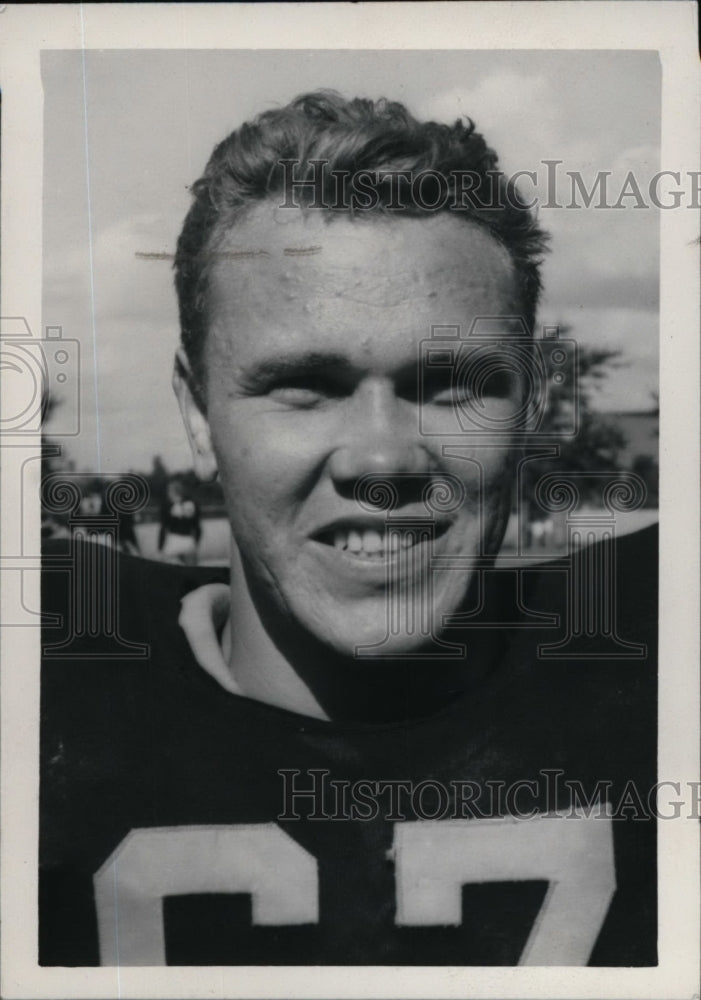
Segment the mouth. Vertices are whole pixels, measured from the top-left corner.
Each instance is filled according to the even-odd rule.
[[[427,519],[425,526],[415,521],[404,526],[399,520],[386,522],[376,527],[368,527],[360,523],[339,523],[314,535],[314,540],[351,558],[366,562],[382,562],[397,555],[402,550],[406,550],[439,538],[449,529],[449,522],[435,522]]]

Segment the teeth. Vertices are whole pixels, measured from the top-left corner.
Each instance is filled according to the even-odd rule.
[[[357,554],[361,552],[363,548],[363,539],[360,533],[355,531],[348,532],[347,547],[350,552]]]
[[[337,528],[333,536],[333,545],[336,549],[349,552],[355,555],[373,558],[384,558],[388,546],[393,554],[400,548],[406,549],[417,543],[413,532],[408,532],[399,536],[394,532],[390,537],[389,546],[385,535],[374,529],[356,530],[345,531]]]
[[[378,553],[384,549],[384,539],[377,531],[369,530],[364,532],[362,540],[363,544],[363,550],[369,554]]]

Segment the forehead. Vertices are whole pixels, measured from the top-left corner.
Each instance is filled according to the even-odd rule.
[[[470,221],[442,214],[421,218],[373,215],[353,220],[328,213],[279,208],[263,203],[250,212],[220,240],[210,278],[208,305],[209,324],[208,347],[246,353],[304,339],[313,349],[331,341],[349,351],[374,343],[380,334],[386,349],[429,336],[431,325],[460,325],[465,333],[475,316],[512,314],[517,307],[516,284],[509,254],[487,230]]]

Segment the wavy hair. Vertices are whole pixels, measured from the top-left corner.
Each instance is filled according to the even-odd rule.
[[[532,330],[540,288],[540,266],[548,239],[532,212],[522,203],[512,182],[499,171],[497,157],[469,118],[451,125],[417,121],[401,103],[385,100],[345,99],[334,91],[321,90],[298,97],[284,107],[268,110],[242,125],[215,147],[202,177],[191,187],[193,199],[178,241],[174,267],[180,314],[181,339],[202,397],[203,393],[202,355],[207,329],[207,288],[210,264],[216,257],[216,245],[249,207],[285,192],[286,171],[293,160],[295,185],[301,189],[298,201],[301,207],[314,211],[313,198],[300,182],[318,176],[318,162],[323,161],[323,209],[330,217],[342,213],[356,217],[372,213],[396,214],[391,182],[378,183],[375,203],[367,209],[337,204],[337,177],[367,171],[379,176],[404,171],[414,175],[428,171],[427,179],[438,176],[450,196],[441,210],[464,216],[485,227],[506,248],[513,262],[525,321]],[[435,215],[435,211],[411,200],[401,208],[412,216]],[[456,189],[461,174],[471,174],[471,197],[465,202]]]

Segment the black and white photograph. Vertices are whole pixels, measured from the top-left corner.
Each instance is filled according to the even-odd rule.
[[[28,5],[25,45],[2,44],[3,132],[2,434],[3,488],[3,997],[693,996],[698,970],[698,620],[698,215],[701,199],[692,4],[678,3]],[[15,151],[24,120],[33,127],[24,172]],[[695,80],[686,108],[672,89]]]

